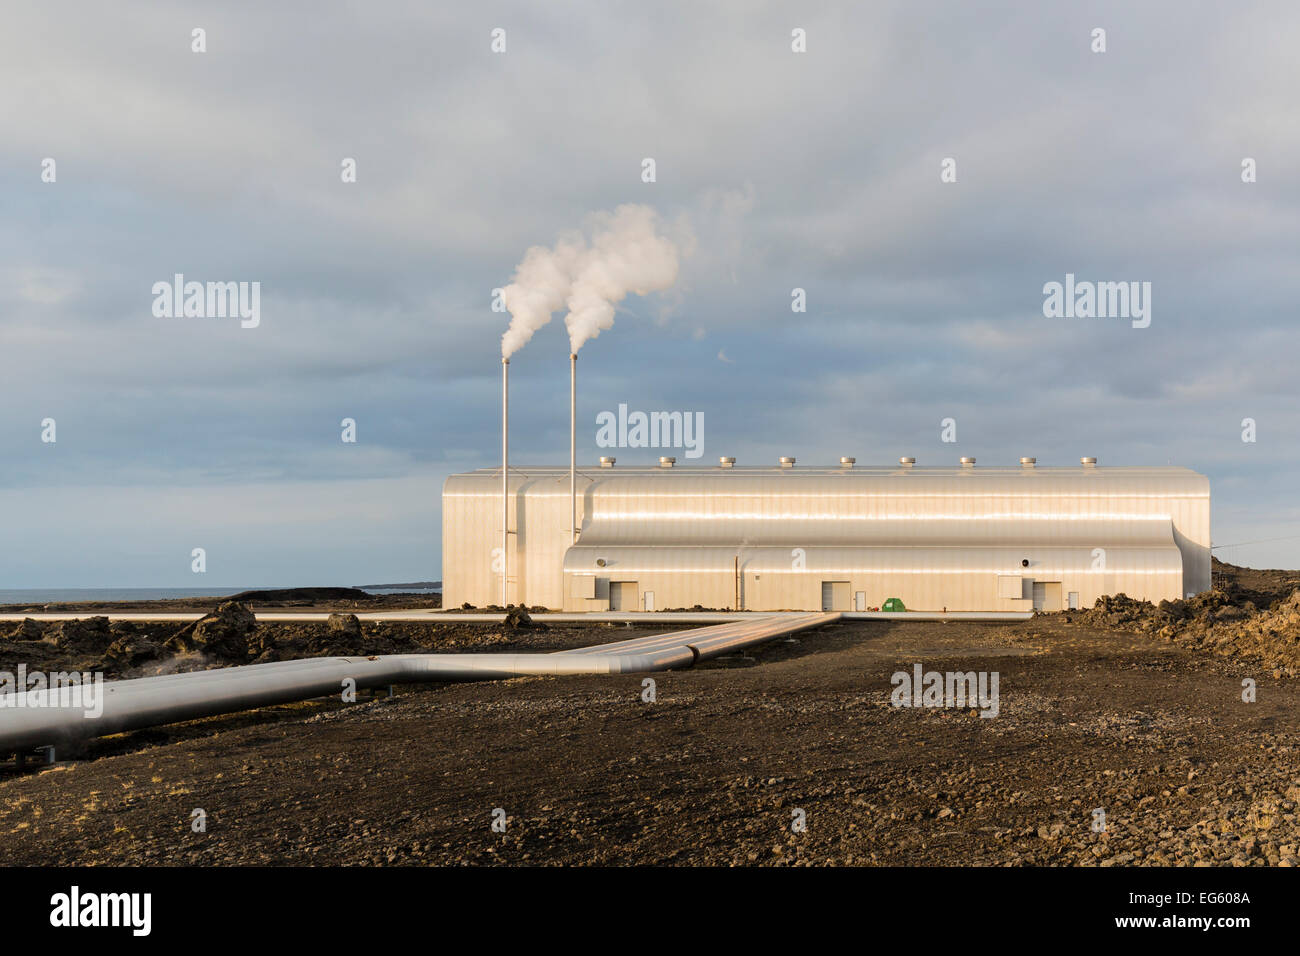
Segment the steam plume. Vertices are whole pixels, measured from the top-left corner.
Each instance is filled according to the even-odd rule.
[[[657,234],[658,216],[649,206],[628,204],[620,206],[612,214],[600,213],[593,217],[595,226],[591,247],[583,257],[567,300],[569,311],[565,318],[573,354],[577,353],[584,343],[614,325],[615,307],[629,292],[639,295],[668,288],[676,281],[679,265],[677,248],[671,240]]]
[[[553,248],[534,246],[529,248],[516,270],[512,282],[503,289],[503,300],[512,317],[509,327],[502,337],[502,356],[507,358],[529,341],[535,332],[549,322],[553,313],[563,307],[570,292],[578,260],[585,250],[585,243],[581,236],[561,238]]]
[[[678,250],[674,242],[658,233],[659,220],[656,211],[644,205],[625,204],[610,212],[597,212],[590,217],[590,244],[581,236],[562,237],[553,248],[533,246],[516,269],[512,283],[503,290],[503,300],[513,319],[502,339],[502,357],[510,357],[550,320],[552,313],[567,305],[565,323],[570,335],[571,352],[576,353],[586,341],[613,325],[616,305],[629,293],[640,295],[668,288],[676,281],[679,265]]]

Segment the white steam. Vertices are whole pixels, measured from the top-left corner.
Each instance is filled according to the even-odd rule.
[[[640,295],[669,288],[677,279],[680,258],[675,242],[659,233],[659,216],[650,206],[628,204],[590,216],[590,243],[579,237],[564,237],[552,248],[537,246],[530,248],[515,272],[512,283],[503,290],[503,300],[513,319],[502,339],[502,355],[508,358],[550,320],[552,313],[567,304],[569,311],[564,320],[570,336],[571,351],[576,353],[584,343],[613,325],[617,304],[630,293]]]
[[[549,322],[553,313],[563,307],[569,295],[578,260],[585,251],[585,240],[579,236],[563,238],[552,248],[537,246],[530,247],[515,272],[512,282],[503,289],[503,301],[512,317],[509,327],[502,337],[502,355],[507,358],[528,342],[536,331]]]
[[[658,216],[652,208],[641,205],[621,205],[611,214],[602,212],[593,217],[594,228],[591,247],[582,259],[579,272],[575,275],[567,301],[569,311],[564,320],[570,336],[571,351],[575,353],[589,340],[614,324],[615,306],[629,293],[643,295],[668,288],[676,281],[679,267],[677,247],[670,239],[657,234]]]

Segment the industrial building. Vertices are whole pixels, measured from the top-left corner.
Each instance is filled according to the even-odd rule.
[[[896,597],[911,611],[1019,611],[1090,607],[1100,595],[1120,593],[1158,603],[1210,587],[1210,507],[1208,479],[1182,467],[1100,467],[1090,457],[1071,467],[1041,467],[1030,457],[1011,467],[979,467],[968,457],[953,467],[921,467],[906,457],[896,466],[860,467],[849,457],[832,467],[805,467],[786,457],[771,467],[743,467],[726,457],[715,467],[681,467],[667,457],[656,467],[621,467],[611,458],[576,473],[576,523],[572,518],[568,467],[510,467],[504,487],[500,467],[450,476],[443,488],[444,607],[500,604],[504,568],[506,601],[569,611],[602,610],[645,611],[695,607],[752,610],[870,610]],[[501,553],[503,511],[507,515],[506,554]]]

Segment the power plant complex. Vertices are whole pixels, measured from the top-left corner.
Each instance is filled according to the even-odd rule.
[[[920,467],[908,456],[894,466],[858,467],[851,456],[830,467],[801,467],[785,456],[771,466],[738,466],[734,458],[720,458],[717,467],[679,467],[671,456],[652,466],[619,467],[612,456],[579,471],[576,460],[578,351],[612,323],[624,296],[669,288],[678,276],[678,250],[648,206],[626,205],[595,217],[590,243],[580,236],[530,248],[501,295],[512,319],[502,338],[502,466],[448,477],[443,487],[443,608],[519,605],[571,612],[646,612],[693,608],[745,611],[889,612],[903,610],[1014,615],[1092,606],[1103,595],[1122,593],[1155,602],[1201,592],[1211,586],[1210,498],[1207,478],[1180,467],[1099,467],[1095,458],[1081,458],[1078,467],[1040,467],[1028,456],[1012,467],[979,468],[966,456],[953,467]],[[509,466],[509,371],[511,358],[558,310],[567,309],[570,380],[570,454],[568,468]]]
[[[444,608],[512,603],[569,611],[649,611],[695,607],[757,611],[801,610],[870,611],[895,598],[911,611],[1046,611],[1092,606],[1101,595],[1121,593],[1158,603],[1210,588],[1210,499],[1208,478],[1182,467],[1101,467],[1089,457],[1072,467],[1041,467],[1030,457],[1011,467],[980,467],[969,457],[953,467],[921,467],[908,457],[889,467],[859,467],[851,457],[832,467],[804,467],[787,457],[770,467],[743,467],[724,457],[716,467],[678,467],[674,458],[662,458],[658,467],[622,467],[611,457],[578,472],[572,498],[568,467],[489,468],[448,477],[443,488]]]

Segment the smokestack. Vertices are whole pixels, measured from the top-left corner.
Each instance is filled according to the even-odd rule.
[[[509,510],[508,471],[508,378],[509,358],[502,357],[503,372],[502,389],[503,400],[502,405],[502,496],[502,526],[501,548],[502,552],[501,603],[503,607],[508,606],[507,584],[508,580],[508,532]]]
[[[571,522],[571,542],[576,543],[578,535],[578,527],[576,521],[576,367],[577,355],[574,351],[570,356],[571,362],[571,432],[570,457]]]

